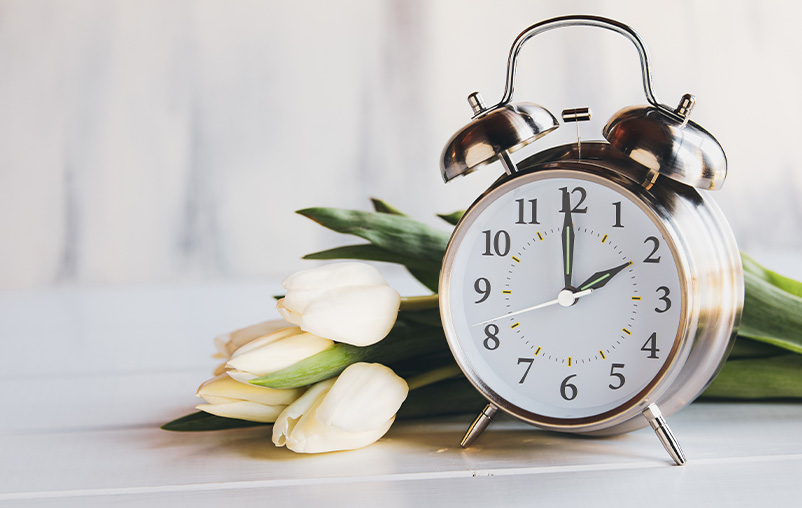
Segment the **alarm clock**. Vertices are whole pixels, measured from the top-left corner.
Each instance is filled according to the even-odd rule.
[[[686,94],[676,109],[664,105],[654,95],[647,49],[635,30],[614,20],[592,16],[566,16],[539,22],[521,33],[514,42],[508,60],[505,92],[500,103],[487,108],[477,92],[468,96],[474,119],[450,139],[443,152],[440,169],[446,182],[499,160],[506,172],[469,207],[453,231],[443,262],[439,287],[441,318],[449,346],[463,373],[488,401],[468,430],[461,444],[469,447],[499,410],[545,430],[611,436],[650,425],[676,464],[685,464],[685,456],[665,418],[689,404],[708,386],[723,365],[735,338],[743,306],[744,286],[739,252],[728,222],[707,193],[722,187],[728,170],[725,153],[715,138],[688,117],[696,99]],[[608,29],[627,37],[638,50],[647,105],[627,107],[615,114],[602,129],[605,141],[581,142],[549,148],[514,163],[509,154],[541,138],[561,125],[555,116],[537,103],[512,103],[517,58],[522,45],[536,35],[556,28],[586,26]],[[588,107],[563,110],[562,123],[580,122],[591,118]]]

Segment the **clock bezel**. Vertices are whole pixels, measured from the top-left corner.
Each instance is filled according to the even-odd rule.
[[[563,160],[535,166],[513,176],[503,178],[484,193],[471,205],[454,231],[444,258],[440,283],[440,307],[445,334],[453,355],[468,379],[494,406],[533,425],[554,430],[577,432],[597,431],[612,427],[631,419],[642,412],[646,405],[658,397],[662,387],[670,383],[681,369],[690,352],[689,341],[693,327],[694,292],[692,290],[692,275],[681,239],[674,227],[672,216],[653,194],[637,183],[604,165],[584,160]],[[546,416],[530,412],[504,399],[482,380],[463,353],[459,338],[454,330],[450,307],[450,279],[456,254],[469,228],[488,206],[513,189],[530,182],[563,177],[573,178],[589,181],[609,188],[625,196],[643,210],[664,237],[674,260],[682,293],[679,324],[669,354],[658,372],[645,387],[616,407],[596,415],[578,418],[562,418]]]

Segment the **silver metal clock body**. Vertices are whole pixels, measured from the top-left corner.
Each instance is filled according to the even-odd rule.
[[[711,382],[723,364],[735,338],[743,304],[743,280],[740,256],[730,228],[718,207],[701,191],[666,178],[644,182],[649,175],[644,167],[603,141],[581,144],[581,159],[577,144],[554,147],[518,163],[518,174],[504,176],[473,203],[455,229],[444,259],[440,283],[440,306],[444,329],[450,347],[458,363],[468,378],[493,406],[538,427],[558,431],[604,435],[626,432],[646,426],[652,422],[642,417],[647,407],[657,403],[664,414],[670,415],[693,401]],[[477,355],[465,353],[475,347],[476,337],[464,331],[475,324],[458,323],[455,319],[465,319],[461,312],[453,312],[465,297],[452,291],[460,274],[454,270],[458,254],[468,247],[463,244],[470,227],[499,199],[515,188],[532,183],[567,177],[573,178],[618,194],[631,201],[650,219],[666,241],[673,263],[664,265],[666,270],[675,270],[681,297],[675,293],[676,334],[668,349],[664,346],[664,359],[642,388],[626,400],[595,414],[591,412],[580,417],[565,417],[542,414],[501,394],[508,389],[486,374],[500,368],[477,365]],[[531,390],[536,399],[540,390],[554,389],[532,384],[525,388],[517,385],[510,390]],[[598,294],[583,298],[605,299],[604,288]],[[552,312],[548,308],[534,312]]]

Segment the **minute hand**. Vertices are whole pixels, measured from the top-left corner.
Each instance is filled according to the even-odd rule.
[[[563,229],[561,237],[562,254],[563,260],[564,289],[572,289],[572,280],[574,244],[575,233],[573,227],[573,220],[569,200],[564,200],[565,211]]]
[[[605,285],[617,274],[625,268],[631,265],[633,261],[629,261],[616,267],[606,270],[596,272],[578,287],[579,291],[589,290],[587,289],[597,290]]]

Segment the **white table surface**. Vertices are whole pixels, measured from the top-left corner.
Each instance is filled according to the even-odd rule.
[[[175,433],[159,430],[158,425],[192,411],[195,390],[213,369],[211,338],[217,333],[273,317],[271,296],[281,291],[276,283],[224,281],[220,282],[98,288],[73,288],[0,292],[0,330],[4,368],[0,378],[0,506],[190,506],[194,507],[248,505],[295,506],[644,506],[799,506],[798,493],[802,491],[802,403],[696,403],[668,419],[690,460],[685,467],[674,467],[650,429],[611,438],[593,439],[543,432],[507,418],[497,418],[472,449],[464,450],[457,445],[470,417],[398,422],[382,440],[363,450],[308,456],[273,447],[268,429],[258,428],[199,433]]]

